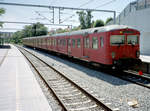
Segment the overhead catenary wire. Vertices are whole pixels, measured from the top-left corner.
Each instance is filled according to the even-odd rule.
[[[105,6],[117,1],[118,0],[112,0],[110,1],[109,1],[98,6],[97,5],[96,10],[97,8]]]
[[[57,9],[61,9],[72,10],[87,10],[92,11],[105,12],[114,13],[114,19],[115,17],[116,12],[112,10],[103,10],[97,9],[83,8],[79,8],[67,7],[55,6],[41,5],[30,4],[26,4],[12,3],[8,3],[0,2],[0,5],[5,5],[16,6],[29,7],[37,7],[46,8],[55,9],[53,8]],[[115,22],[115,19],[114,20]]]
[[[82,7],[94,1],[95,0],[90,0],[85,3],[80,5],[78,8]],[[76,15],[74,14],[72,14],[72,15],[65,19],[60,23],[62,23],[67,20],[73,17],[74,16]]]
[[[113,0],[109,1],[96,7],[95,9],[97,9],[97,8],[105,6],[110,4],[116,1],[117,0]],[[90,3],[91,2],[95,0],[89,0],[89,1],[83,4],[78,7],[79,8]],[[74,16],[76,15],[74,14],[72,14],[72,15],[62,21],[62,23],[67,20],[73,17]]]
[[[40,13],[41,12],[35,11],[35,13],[36,13],[40,16],[47,20],[51,23],[52,23],[52,21]]]

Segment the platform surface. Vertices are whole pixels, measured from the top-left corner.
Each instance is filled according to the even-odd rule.
[[[150,63],[150,56],[148,55],[140,55],[140,58],[143,62]]]
[[[36,79],[23,55],[19,52],[17,48],[12,45],[11,44],[11,49],[8,49],[9,50],[7,55],[0,67],[0,111],[52,111],[51,107],[49,106],[48,102],[41,89]],[[7,49],[5,49],[0,49],[0,61],[3,57],[3,54],[4,56]]]
[[[7,52],[7,50],[10,50],[8,49],[4,49],[0,48],[0,65],[1,65],[4,58]]]

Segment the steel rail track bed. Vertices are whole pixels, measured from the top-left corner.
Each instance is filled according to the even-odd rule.
[[[123,71],[121,75],[118,76],[117,74],[117,76],[122,79],[126,80],[139,85],[147,88],[150,89],[150,78],[145,76],[138,75],[137,72],[133,71]]]
[[[73,59],[73,63],[81,65],[95,70],[106,73],[106,74],[111,75],[115,77],[119,78],[123,80],[128,81],[135,84],[139,85],[146,88],[150,89],[150,77],[145,76],[141,76],[137,74],[137,72],[129,70],[123,71],[119,71],[118,73],[118,71],[103,69],[103,68],[101,69],[96,67],[90,66],[92,65],[87,64],[83,61],[75,59],[74,61]]]
[[[16,46],[18,47],[18,48],[31,64],[36,71],[42,79],[46,84],[49,89],[53,92],[53,94],[60,104],[64,111],[102,111],[111,111],[113,110],[101,102],[78,85],[74,82],[69,79],[60,72],[58,71],[54,68],[32,53],[21,47]]]

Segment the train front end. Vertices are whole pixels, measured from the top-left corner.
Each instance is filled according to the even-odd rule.
[[[139,47],[140,33],[139,31],[133,29],[129,29],[127,28],[125,29],[121,29],[113,31],[110,32],[109,41],[110,41],[109,46],[110,46],[109,49],[110,49],[109,52],[111,60],[111,62],[113,66],[112,68],[116,69],[114,68],[128,69],[137,65],[141,64],[141,60],[139,59],[140,53]]]

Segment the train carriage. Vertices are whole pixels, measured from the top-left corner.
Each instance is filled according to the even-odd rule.
[[[120,25],[110,25],[112,26],[107,26],[95,28],[93,28],[77,31],[55,34],[51,36],[47,36],[35,37],[26,38],[23,40],[23,44],[28,46],[35,47],[42,49],[53,51],[58,53],[63,54],[77,58],[96,64],[102,64],[108,66],[115,67],[119,67],[128,68],[135,65],[140,63],[139,54],[139,44],[140,32],[128,26]],[[37,45],[34,44],[39,44]]]

